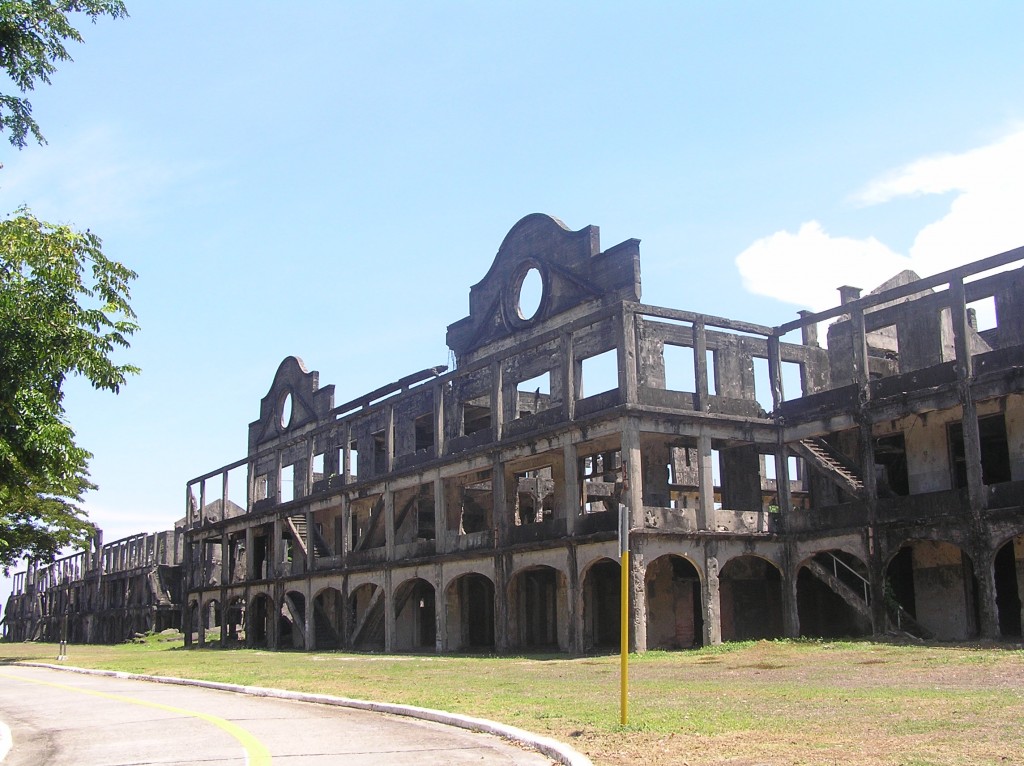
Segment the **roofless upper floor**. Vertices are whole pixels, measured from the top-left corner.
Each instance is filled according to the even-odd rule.
[[[358,491],[360,485],[472,457],[507,445],[536,442],[566,427],[585,429],[629,413],[651,418],[674,417],[676,429],[711,427],[768,444],[776,440],[776,429],[836,430],[836,418],[853,420],[857,409],[899,399],[900,406],[939,407],[943,389],[954,397],[957,381],[988,379],[998,386],[1019,372],[1024,360],[1023,247],[922,280],[905,273],[867,296],[845,287],[840,306],[775,327],[642,303],[638,240],[631,239],[602,251],[597,226],[571,231],[553,217],[534,213],[518,222],[505,237],[486,276],[470,289],[469,315],[448,326],[447,341],[456,359],[455,370],[440,366],[418,372],[338,405],[333,384],[326,386],[294,356],[283,360],[250,428],[247,456],[190,481],[188,489],[189,525],[216,521],[209,508],[251,512],[342,488]],[[819,326],[829,321],[827,348],[819,342]],[[978,326],[977,316],[990,318],[987,325]]]

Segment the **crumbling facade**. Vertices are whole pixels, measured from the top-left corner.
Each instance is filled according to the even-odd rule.
[[[898,631],[936,640],[1021,636],[1024,557],[1024,247],[924,279],[905,272],[868,295],[842,287],[840,306],[774,327],[641,303],[638,240],[601,250],[596,226],[572,232],[554,218],[539,214],[524,218],[509,231],[485,277],[470,289],[469,315],[447,327],[455,368],[430,368],[338,405],[333,390],[292,356],[282,362],[250,428],[248,455],[187,483],[182,562],[185,642],[251,646],[398,651],[589,651],[618,645],[621,596],[617,533],[620,512],[629,525],[628,619],[633,648],[684,648],[748,638],[867,635]]]
[[[1024,563],[1024,319],[1024,248],[925,279],[906,273],[868,296],[843,287],[841,306],[773,327],[640,303],[639,242],[631,239],[602,252],[595,226],[572,232],[551,217],[531,214],[509,231],[485,277],[470,289],[469,315],[447,328],[456,367],[425,370],[341,405],[295,357],[283,361],[250,429],[247,457],[189,482],[185,560],[188,633],[205,640],[199,625],[250,646],[455,651],[589,650],[618,644],[620,598],[616,521],[622,506],[630,516],[630,639],[634,648],[683,647],[756,637],[864,635],[899,630],[939,640],[1020,635]],[[247,512],[230,519],[199,518],[196,510],[228,495],[231,486]],[[979,331],[973,320],[976,308],[995,310],[995,326]],[[818,327],[829,321],[827,345],[818,342]],[[528,306],[531,280],[540,295]]]
[[[42,640],[54,642],[65,640],[74,643],[118,643],[137,634],[181,627],[181,577],[182,537],[180,529],[150,534],[141,533],[103,545],[102,533],[98,531],[88,549],[46,564],[30,563],[27,569],[14,575],[12,592],[4,611],[4,639],[12,641]]]

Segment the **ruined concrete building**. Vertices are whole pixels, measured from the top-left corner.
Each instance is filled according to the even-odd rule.
[[[203,643],[214,629],[223,645],[416,651],[585,651],[618,645],[621,576],[616,532],[620,510],[629,515],[629,624],[634,648],[685,648],[736,639],[905,633],[938,640],[1021,635],[1024,555],[1024,247],[924,279],[905,273],[868,295],[842,287],[840,306],[775,327],[641,303],[638,240],[601,250],[596,226],[573,231],[546,215],[530,215],[511,228],[484,278],[470,289],[469,314],[447,328],[455,369],[430,368],[339,405],[333,391],[292,356],[282,362],[250,428],[247,456],[188,482],[182,566],[185,640]]]
[[[103,545],[99,530],[88,549],[47,564],[30,563],[26,571],[14,575],[12,592],[4,611],[4,639],[14,641],[39,640],[55,642],[65,639],[73,643],[118,643],[136,634],[181,627],[181,530],[172,530],[152,534],[138,534]]]

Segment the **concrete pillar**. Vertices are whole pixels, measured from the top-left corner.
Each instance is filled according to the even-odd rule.
[[[245,563],[246,581],[260,579],[260,573],[255,572],[255,529],[251,526],[247,526],[245,532]]]
[[[442,564],[439,562],[434,565],[435,609],[435,653],[442,654],[448,650],[447,642],[447,599],[444,589]]]
[[[396,602],[394,596],[392,585],[392,574],[390,568],[384,571],[384,616],[385,638],[385,653],[391,653],[395,651],[396,637],[396,617],[395,610]]]
[[[495,554],[494,607],[495,633],[495,649],[497,653],[505,653],[509,651],[513,642],[510,633],[510,625],[509,612],[511,607],[509,603],[509,579],[511,575],[511,554],[499,554]]]
[[[709,544],[705,548],[705,574],[702,584],[702,592],[704,615],[704,646],[722,644],[721,627],[721,605],[719,575],[719,564],[713,546]]]
[[[622,497],[624,503],[629,510],[631,529],[643,529],[645,525],[643,502],[643,476],[641,458],[639,423],[636,419],[626,417],[622,420],[621,433],[621,455],[623,463],[623,475],[625,484]]]
[[[694,366],[696,381],[696,402],[698,412],[709,412],[709,380],[707,364],[707,350],[705,326],[703,322],[699,320],[693,323],[694,351]]]
[[[449,536],[447,529],[447,500],[441,473],[439,469],[433,473],[432,480],[433,484],[435,539],[435,549],[439,555],[446,553],[450,550]]]
[[[386,539],[385,543],[386,551],[386,558],[389,562],[394,561],[395,553],[395,532],[394,493],[387,484],[383,494],[384,504],[384,519]]]
[[[697,524],[699,530],[715,530],[715,517],[711,438],[706,433],[702,433],[698,436],[697,445],[699,482],[698,491],[698,507],[696,508]]]
[[[624,301],[619,318],[618,329],[617,357],[619,381],[619,389],[624,403],[635,403],[638,397],[636,331],[635,327],[636,317]]]
[[[645,573],[646,563],[644,553],[644,538],[639,536],[635,539],[631,540],[629,562],[629,568],[630,596],[628,604],[630,611],[630,624],[631,628],[630,645],[631,650],[640,653],[647,651],[647,607]]]
[[[572,443],[567,443],[563,447],[564,502],[567,534],[571,537],[575,534],[576,526],[581,513],[581,499],[579,481],[579,469],[576,445]]]

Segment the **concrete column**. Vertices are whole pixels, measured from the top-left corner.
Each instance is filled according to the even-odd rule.
[[[305,650],[311,651],[316,649],[315,609],[315,605],[313,597],[313,588],[308,578],[305,584],[306,598],[306,606],[304,623],[305,631]]]
[[[283,564],[284,560],[283,521],[279,516],[274,518],[273,522],[272,537],[268,544],[267,557],[268,579],[278,578],[284,569]]]
[[[575,404],[578,391],[578,385],[576,380],[577,366],[574,354],[573,341],[573,336],[571,332],[563,332],[560,338],[561,352],[561,366],[559,372],[562,379],[563,405],[563,411],[567,420],[573,420],[575,416]]]
[[[638,400],[636,333],[635,327],[636,317],[624,301],[619,315],[617,352],[619,387],[623,402],[634,403]]]
[[[384,615],[385,637],[385,653],[391,653],[395,651],[396,627],[395,600],[392,585],[392,574],[390,568],[384,571]]]
[[[446,438],[445,426],[444,395],[445,387],[440,382],[433,384],[433,408],[434,426],[435,456],[440,457],[444,454]]]
[[[438,655],[447,651],[447,598],[444,590],[443,575],[443,567],[441,563],[436,563],[434,567],[435,609],[435,650]]]
[[[508,544],[512,521],[506,491],[505,469],[499,455],[495,454],[492,460],[491,478],[492,482],[492,491],[493,519],[495,534],[495,547],[500,548]]]
[[[578,459],[576,445],[572,443],[568,443],[563,446],[564,484],[564,497],[567,533],[570,537],[575,534],[576,526],[581,513],[581,500],[579,482]]]
[[[708,400],[709,394],[709,379],[707,365],[707,350],[705,324],[699,320],[694,322],[693,326],[694,348],[693,346],[695,376],[696,380],[696,397],[697,409],[701,412],[709,412],[709,406]]]
[[[624,418],[622,422],[621,439],[621,454],[623,462],[623,475],[625,483],[623,490],[623,501],[629,510],[631,529],[644,529],[645,521],[643,505],[643,482],[639,427],[638,421],[632,418]]]
[[[245,563],[246,581],[248,581],[260,579],[260,573],[255,572],[255,529],[251,526],[247,526],[245,532]]]
[[[499,653],[507,653],[513,643],[509,634],[510,628],[509,612],[511,607],[509,603],[509,581],[511,565],[511,555],[499,553],[495,555],[494,606],[495,634],[495,650]]]
[[[315,538],[314,515],[312,510],[308,508],[305,512],[305,518],[307,533],[305,570],[308,575],[314,572],[316,567],[315,556]]]
[[[646,616],[647,612],[645,570],[646,565],[644,553],[644,538],[639,536],[631,540],[629,562],[629,568],[630,596],[628,604],[630,611],[630,625],[631,629],[630,644],[631,650],[640,653],[647,651],[647,633]]]
[[[697,445],[699,482],[698,493],[698,506],[696,510],[698,530],[715,530],[715,520],[714,494],[711,439],[706,433],[702,433],[698,436]]]
[[[231,562],[230,547],[230,540],[227,532],[222,532],[220,546],[221,544],[221,572],[220,583],[223,588],[231,582],[230,560]]]
[[[394,560],[395,554],[395,535],[394,494],[389,485],[385,485],[385,489],[383,493],[385,518],[384,519],[386,539],[385,543],[386,551],[386,559],[390,562]]]
[[[501,361],[493,361],[490,368],[492,381],[490,400],[492,435],[493,441],[499,441],[502,437],[505,414],[504,382]],[[511,417],[516,416],[512,413]]]
[[[435,549],[438,554],[448,553],[450,547],[447,529],[447,500],[441,471],[439,469],[433,473],[434,514],[435,534]]]
[[[707,544],[705,548],[705,576],[702,583],[702,591],[704,616],[704,646],[722,644],[721,625],[721,606],[719,576],[719,565],[713,545]]]

